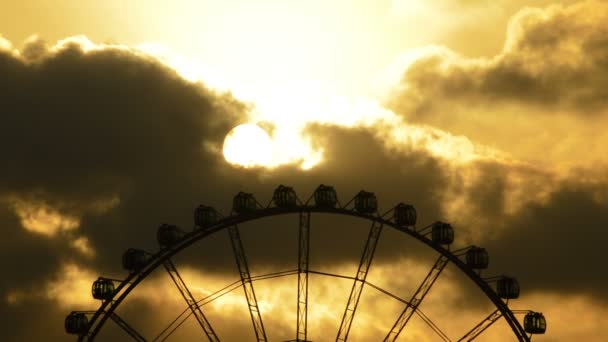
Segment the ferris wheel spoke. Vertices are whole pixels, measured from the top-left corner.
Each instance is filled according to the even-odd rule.
[[[502,313],[497,309],[479,323],[461,338],[457,342],[465,342],[472,341],[482,333],[500,318],[502,317]]]
[[[298,287],[297,302],[298,300],[296,331],[296,341],[307,341],[307,319],[308,297],[309,260],[310,218],[310,211],[301,211],[299,216],[298,261]]]
[[[146,342],[146,339],[132,327],[124,320],[119,316],[115,313],[110,314],[110,318],[128,334],[136,341],[141,342]]]
[[[183,279],[181,277],[174,264],[170,259],[166,259],[163,263],[164,266],[171,278],[182,295],[188,306],[196,318],[210,342],[219,342],[220,340],[208,320],[205,316],[197,301],[194,298]]]
[[[394,342],[405,327],[408,322],[438,278],[448,262],[448,258],[442,254],[437,260],[422,283],[418,288],[409,302],[404,309],[399,317],[394,324],[391,330],[385,338],[384,342]]]
[[[257,341],[267,341],[267,337],[265,331],[253,285],[243,245],[239,234],[238,226],[234,225],[228,228],[228,230],[235,258],[248,306],[254,329]]]
[[[361,259],[357,273],[352,287],[347,305],[344,312],[336,340],[337,341],[346,341],[349,333],[362,291],[366,281],[367,275],[373,259],[375,250],[383,227],[382,223],[374,220],[371,226],[370,230]]]
[[[447,335],[427,316],[419,309],[418,309],[415,312],[435,333],[446,342],[451,342],[451,341]]]

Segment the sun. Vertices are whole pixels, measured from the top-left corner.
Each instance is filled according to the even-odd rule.
[[[247,168],[252,167],[266,167],[270,166],[273,159],[273,146],[272,141],[268,134],[263,129],[256,125],[248,123],[237,126],[228,133],[224,141],[223,150],[224,157],[229,163]]]

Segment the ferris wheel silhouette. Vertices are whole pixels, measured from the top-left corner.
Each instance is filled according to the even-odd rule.
[[[269,341],[254,286],[256,281],[293,275],[297,277],[297,316],[293,341],[308,341],[309,276],[313,274],[352,280],[352,285],[338,328],[327,339],[347,341],[364,287],[371,287],[402,303],[402,309],[382,341],[394,342],[405,329],[411,318],[416,315],[431,328],[434,333],[444,341],[472,341],[483,333],[502,317],[512,332],[513,340],[530,341],[533,334],[543,334],[546,330],[546,321],[542,313],[529,310],[510,310],[508,301],[519,297],[520,289],[516,278],[508,276],[481,277],[480,270],[488,268],[489,256],[484,248],[471,246],[455,249],[450,248],[454,240],[454,230],[449,223],[436,222],[420,228],[416,227],[417,213],[413,205],[400,203],[383,213],[378,212],[378,202],[374,193],[361,191],[343,205],[339,202],[337,193],[332,186],[320,185],[306,201],[302,201],[291,187],[280,185],[275,190],[272,198],[266,206],[259,203],[252,194],[240,192],[234,197],[231,215],[223,216],[211,206],[200,205],[194,212],[194,230],[187,232],[174,225],[162,224],[157,231],[157,240],[161,248],[156,253],[130,248],[123,254],[122,265],[130,274],[123,280],[101,277],[92,284],[92,296],[102,302],[96,311],[72,311],[65,319],[65,332],[78,336],[78,341],[93,341],[109,319],[113,321],[129,336],[137,341],[149,341],[117,313],[117,308],[139,284],[156,269],[164,268],[188,306],[153,341],[165,341],[190,317],[194,316],[202,331],[202,337],[214,342],[221,339],[203,310],[203,306],[242,286],[256,341]],[[421,304],[449,262],[470,279],[491,302],[495,309],[465,334],[452,340],[427,316],[420,309]],[[384,227],[390,227],[420,242],[435,251],[439,256],[418,287],[408,299],[401,298],[366,280]],[[310,235],[312,214],[347,216],[371,222],[357,271],[353,277],[310,269]],[[269,217],[298,214],[298,261],[296,269],[252,276],[238,225]],[[240,279],[203,298],[195,298],[172,260],[174,256],[201,240],[222,230],[227,229]],[[515,314],[524,314],[523,327]]]

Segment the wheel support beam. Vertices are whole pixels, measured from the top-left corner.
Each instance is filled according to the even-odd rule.
[[[394,324],[391,330],[385,338],[384,342],[394,342],[402,331],[426,295],[432,287],[439,276],[447,264],[449,259],[442,254],[437,260],[422,283],[414,294],[410,301]]]
[[[146,339],[133,328],[125,321],[119,316],[115,313],[112,313],[110,317],[114,322],[118,325],[128,334],[136,341],[141,342],[146,342]]]
[[[307,319],[308,297],[309,260],[310,218],[310,211],[302,211],[299,216],[298,261],[298,270],[297,319],[297,330],[296,341],[307,341]]]
[[[474,327],[466,334],[457,341],[460,342],[468,342],[473,340],[486,330],[488,328],[500,318],[502,317],[502,313],[498,310],[495,310],[487,317]]]
[[[356,310],[359,302],[369,269],[373,260],[374,255],[378,240],[382,231],[383,224],[373,220],[370,230],[360,262],[358,270],[352,287],[347,305],[344,312],[336,340],[337,341],[346,341],[349,333]]]
[[[257,341],[267,341],[267,337],[265,331],[253,285],[244,249],[239,231],[238,226],[234,225],[229,227],[228,230],[237,266],[245,294]]]
[[[210,342],[219,342],[220,340],[206,317],[184,281],[181,277],[172,261],[169,258],[162,263],[180,292],[208,338]]]

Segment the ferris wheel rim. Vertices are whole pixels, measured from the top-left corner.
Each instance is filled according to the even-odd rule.
[[[524,329],[511,310],[486,281],[456,255],[446,248],[414,230],[399,226],[394,222],[378,215],[362,213],[342,207],[323,207],[305,204],[288,207],[266,207],[247,213],[235,214],[222,218],[216,223],[209,227],[196,229],[186,234],[181,240],[174,244],[163,248],[151,255],[150,259],[140,271],[130,273],[120,284],[116,289],[115,294],[121,293],[118,297],[103,301],[101,305],[91,319],[89,329],[86,334],[79,336],[78,341],[93,341],[108,319],[122,302],[148,275],[173,256],[197,242],[209,236],[232,226],[253,221],[264,218],[283,215],[295,214],[303,212],[331,214],[343,216],[355,217],[388,226],[400,232],[405,233],[436,251],[441,255],[445,257],[479,287],[505,319],[519,341],[531,341]]]

